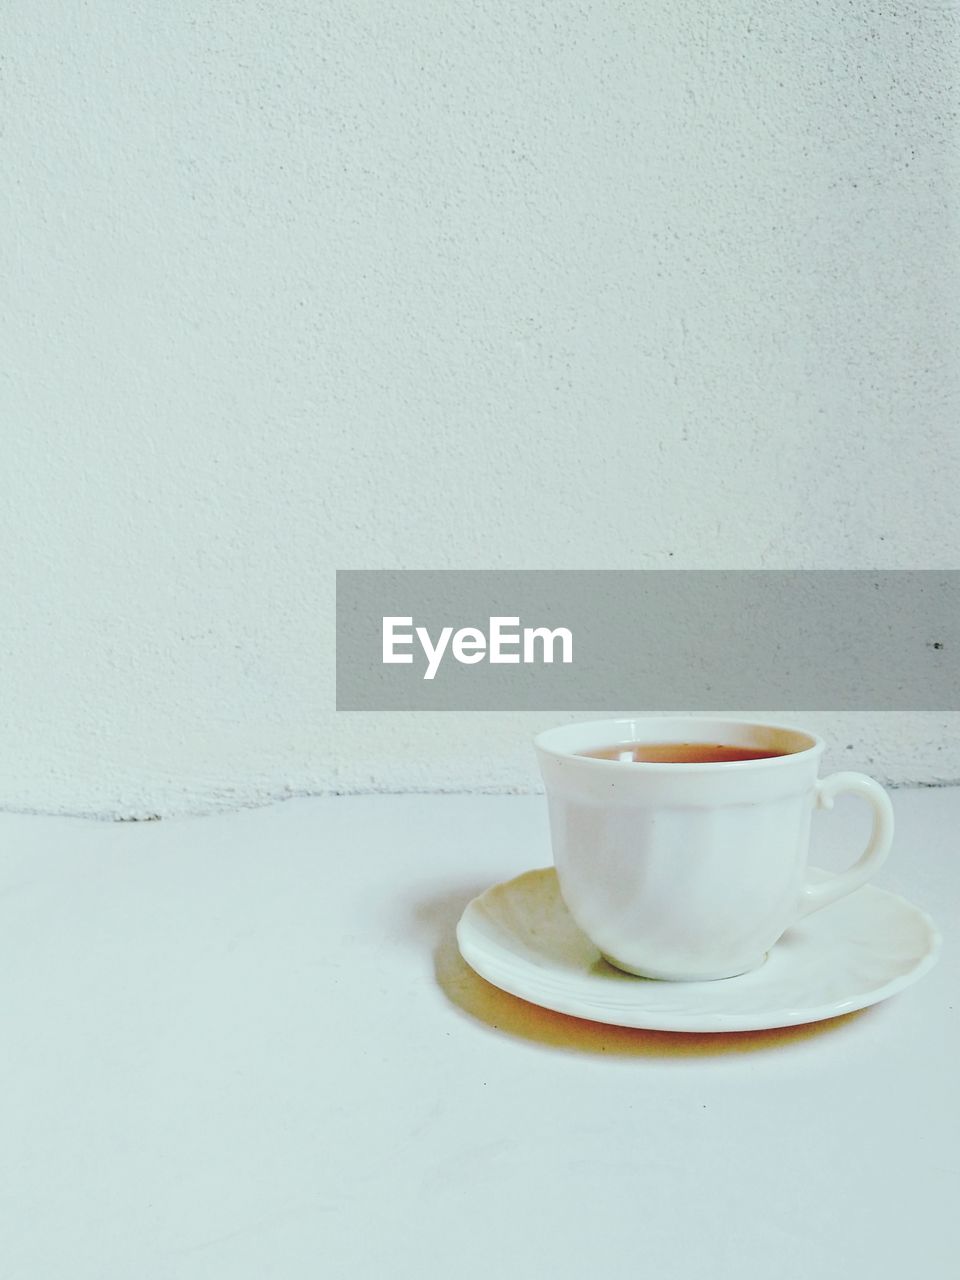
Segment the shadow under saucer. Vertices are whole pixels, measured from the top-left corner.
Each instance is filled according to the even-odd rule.
[[[818,1022],[756,1031],[700,1032],[655,1031],[594,1022],[541,1007],[505,992],[478,975],[459,954],[455,928],[467,904],[487,886],[460,886],[417,903],[413,911],[419,937],[433,947],[435,978],[448,1000],[462,1012],[496,1032],[550,1048],[595,1055],[661,1059],[718,1056],[771,1050],[822,1036],[841,1034],[847,1026],[876,1012],[870,1007]]]

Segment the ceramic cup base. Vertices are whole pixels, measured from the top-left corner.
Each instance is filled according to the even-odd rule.
[[[616,959],[605,952],[600,951],[602,958],[613,967],[632,976],[664,982],[688,982],[721,981],[741,976],[754,971],[763,966],[767,959],[767,952],[748,965],[739,965],[728,972],[704,974],[688,974],[678,975],[647,968],[636,968]]]

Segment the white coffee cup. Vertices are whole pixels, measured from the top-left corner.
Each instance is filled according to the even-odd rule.
[[[727,720],[653,717],[596,721],[559,727],[543,732],[534,740],[548,798],[553,851],[562,897],[574,920],[612,965],[639,976],[681,981],[728,978],[758,967],[785,930],[803,916],[828,905],[863,885],[885,859],[893,837],[893,810],[886,792],[874,781],[861,773],[841,772],[818,781],[818,766],[825,743],[810,732],[777,725]],[[839,792],[856,792],[873,806],[873,830],[865,851],[851,869],[824,882],[806,883],[811,814],[815,807],[829,808]],[[670,763],[594,758],[580,753],[634,743],[711,743],[775,753],[766,758],[718,762]]]

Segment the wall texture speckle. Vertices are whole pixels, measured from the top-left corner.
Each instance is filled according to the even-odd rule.
[[[556,716],[337,716],[332,712],[335,567],[957,567],[960,547],[960,237],[960,31],[956,7],[932,3],[672,3],[299,4],[262,0],[229,6],[8,0],[0,16],[3,305],[0,311],[0,534],[2,541],[0,807],[120,815],[175,814],[329,789],[527,787],[534,777],[528,734]],[[837,762],[901,781],[960,779],[960,716],[818,716]]]

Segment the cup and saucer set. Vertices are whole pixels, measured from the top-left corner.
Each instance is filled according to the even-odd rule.
[[[652,717],[574,724],[545,731],[535,741],[548,801],[554,864],[492,887],[468,904],[456,929],[461,955],[478,974],[504,991],[556,1012],[619,1026],[678,1032],[748,1031],[813,1023],[876,1004],[915,982],[935,964],[941,937],[927,914],[901,897],[866,883],[889,853],[893,832],[893,809],[884,789],[862,773],[844,772],[817,778],[824,741],[804,730],[744,721]],[[862,797],[872,808],[873,826],[866,848],[851,869],[836,876],[807,865],[812,811],[848,791]]]

